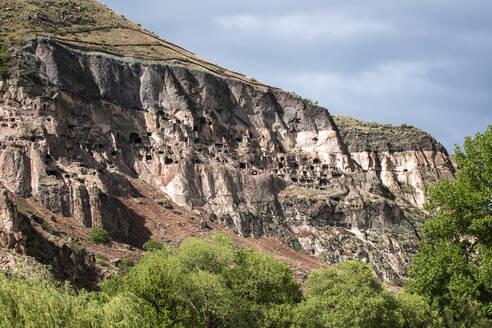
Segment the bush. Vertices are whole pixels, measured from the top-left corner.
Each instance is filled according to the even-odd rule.
[[[149,240],[143,244],[143,249],[147,251],[150,251],[161,250],[164,248],[164,244],[159,241],[151,239],[152,240]]]
[[[424,297],[403,292],[395,294],[385,290],[372,273],[372,266],[359,261],[340,263],[330,270],[322,269],[309,274],[302,296],[299,284],[293,280],[291,271],[282,263],[249,248],[239,249],[233,245],[230,237],[224,234],[215,234],[206,239],[187,238],[178,248],[170,246],[148,253],[137,266],[131,259],[125,259],[119,264],[120,271],[130,271],[125,275],[114,275],[102,284],[100,292],[75,291],[67,284],[57,284],[42,278],[23,279],[13,276],[0,275],[0,327],[12,328],[23,327],[129,327],[300,327],[355,327],[430,328],[443,326],[443,319],[438,316],[438,311],[429,305]],[[98,261],[108,261],[108,257],[97,255]]]
[[[123,275],[131,271],[129,270],[135,266],[135,262],[131,259],[125,258],[119,263],[118,267]]]
[[[303,101],[308,104],[311,105],[313,105],[313,101],[309,98],[303,98]]]
[[[213,235],[207,239],[186,239],[179,248],[167,248],[148,253],[130,273],[123,277],[121,289],[134,294],[155,306],[161,325],[169,324],[182,327],[259,327],[259,321],[270,322],[286,310],[289,304],[294,304],[300,301],[299,284],[295,282],[289,269],[283,264],[265,255],[261,255],[250,249],[239,250],[233,245],[230,237],[222,233]]]
[[[106,244],[110,242],[111,242],[112,238],[111,237],[107,231],[100,227],[95,227],[90,230],[89,235],[89,240],[94,243],[101,244]]]
[[[381,286],[372,274],[372,268],[369,264],[359,261],[353,262],[344,262],[337,264],[332,270],[321,269],[310,274],[306,282],[305,293],[306,301],[299,306],[297,319],[299,327],[365,327],[370,328],[397,327],[398,317],[396,313],[397,303],[393,296]]]
[[[0,75],[4,78],[8,77],[9,65],[10,57],[8,51],[8,45],[6,44],[1,45],[0,43]]]
[[[105,327],[156,327],[155,322],[156,314],[154,309],[142,299],[127,293],[120,293],[112,297],[102,293],[91,293],[81,290],[76,292],[67,284],[57,284],[46,279],[38,278],[22,279],[18,277],[6,276],[0,273],[0,327],[7,328],[35,327],[40,328],[63,327],[77,327],[82,328]]]

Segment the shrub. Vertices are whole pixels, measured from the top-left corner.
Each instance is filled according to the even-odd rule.
[[[83,290],[75,291],[67,284],[59,284],[38,277],[27,279],[0,274],[0,327],[11,328],[35,327],[39,328],[66,327],[90,328],[97,327],[156,327],[156,314],[154,309],[142,299],[130,294],[122,292],[111,297],[103,293],[90,293]]]
[[[358,261],[353,262],[344,262],[337,264],[332,270],[321,269],[310,274],[306,282],[305,294],[306,300],[298,307],[298,324],[302,327],[389,327],[399,327],[395,324],[398,320],[396,315],[397,303],[390,293],[384,290],[372,273],[372,267],[368,264]]]
[[[308,104],[311,105],[313,105],[313,101],[309,98],[303,98],[303,101]]]
[[[6,44],[2,44],[4,45],[0,45],[0,76],[5,77],[3,78],[8,77],[10,57],[8,51],[8,45]]]
[[[149,252],[132,271],[123,278],[122,289],[146,300],[149,304],[153,304],[158,312],[161,326],[167,323],[181,327],[259,327],[259,321],[270,323],[288,310],[290,304],[294,304],[300,300],[299,284],[295,282],[289,269],[283,264],[266,255],[261,255],[250,249],[240,250],[233,245],[231,238],[221,232],[206,239],[187,238],[179,248],[168,247],[163,250]]]
[[[129,272],[131,268],[135,266],[135,262],[131,259],[125,258],[119,263],[118,267],[123,275],[128,273]]]
[[[157,240],[152,239],[150,240],[149,240],[143,244],[143,249],[147,251],[149,251],[162,250],[164,247],[163,243]]]
[[[110,259],[106,256],[102,254],[97,254],[96,253],[95,258],[97,262],[97,263],[105,267],[109,267],[110,263]]]
[[[104,229],[100,227],[95,227],[90,230],[89,235],[89,240],[94,243],[101,244],[105,244],[110,243],[112,239],[108,232]]]

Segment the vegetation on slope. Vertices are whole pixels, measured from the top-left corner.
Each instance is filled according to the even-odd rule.
[[[8,46],[9,45],[0,43],[0,79],[2,79],[6,77],[8,77],[10,56],[8,52]]]
[[[244,75],[226,70],[218,65],[206,61],[186,50],[162,39],[153,33],[119,15],[95,0],[0,0],[0,24],[3,28],[0,34],[0,41],[9,39],[24,40],[37,36],[51,37],[60,42],[83,49],[99,51],[119,56],[124,56],[155,61],[176,61],[181,64],[192,68],[210,71],[216,74],[229,76],[240,79],[245,82],[259,85],[263,85],[256,81],[251,81]]]
[[[373,122],[369,122],[347,116],[337,115],[332,115],[332,117],[350,151],[350,152],[373,151],[384,151],[391,150],[395,151],[418,150],[432,150],[434,147],[443,148],[431,135],[415,127],[404,124],[398,126],[394,126],[390,124],[380,124]]]
[[[170,246],[148,253],[144,259],[124,276],[117,275],[106,281],[99,292],[75,291],[66,284],[60,285],[38,277],[24,280],[14,276],[0,275],[0,327],[7,327],[435,327],[440,320],[422,297],[404,293],[394,294],[382,288],[373,275],[371,265],[361,262],[347,262],[339,264],[331,270],[322,269],[309,275],[302,295],[300,284],[293,280],[291,272],[284,264],[250,249],[240,249],[234,246],[230,238],[223,234],[216,234],[206,239],[186,239],[179,248]]]

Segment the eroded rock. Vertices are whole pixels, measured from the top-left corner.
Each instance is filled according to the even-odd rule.
[[[174,203],[191,210],[199,208],[242,236],[258,238],[265,236],[279,237],[294,248],[303,249],[330,263],[357,258],[371,262],[379,276],[386,281],[402,281],[418,242],[416,223],[422,220],[423,192],[427,186],[445,176],[452,177],[453,169],[445,150],[432,139],[401,145],[380,138],[368,146],[345,128],[340,130],[326,109],[306,103],[298,97],[277,89],[255,86],[233,78],[225,78],[203,70],[194,70],[175,64],[144,62],[79,51],[47,39],[40,38],[29,41],[23,55],[33,70],[46,78],[44,96],[26,87],[13,88],[3,95],[0,160],[0,166],[6,173],[0,177],[10,191],[24,197],[33,196],[52,212],[73,218],[85,227],[102,226],[117,240],[139,245],[137,226],[146,219],[127,207],[126,201],[140,197],[128,179],[138,179],[167,194]],[[170,201],[157,199],[165,209],[174,209]],[[179,216],[183,213],[176,209],[173,213]]]

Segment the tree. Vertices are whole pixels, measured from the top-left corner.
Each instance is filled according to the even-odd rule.
[[[142,247],[144,250],[149,251],[162,250],[164,247],[163,243],[157,240],[152,239],[145,242]]]
[[[295,327],[358,328],[381,328],[385,327],[398,328],[424,328],[439,327],[439,319],[437,313],[431,310],[429,305],[423,297],[402,292],[396,294],[386,290],[372,273],[373,269],[370,264],[359,261],[346,261],[336,265],[332,270],[322,269],[312,272],[308,277],[304,291],[305,300],[296,308]]]
[[[396,327],[395,322],[399,321],[394,317],[398,304],[389,292],[385,291],[372,274],[372,268],[369,264],[359,261],[348,261],[337,264],[332,270],[321,269],[310,274],[306,282],[305,291],[306,300],[298,308],[298,327]]]
[[[89,240],[94,243],[101,244],[105,244],[110,243],[112,239],[108,232],[104,229],[100,227],[93,227],[89,232]]]
[[[237,308],[240,309],[233,318],[235,321],[231,322],[231,327],[237,327],[241,326],[248,327],[278,327],[289,326],[282,322],[282,320],[287,321],[289,312],[295,304],[299,303],[301,299],[300,286],[292,277],[292,273],[288,267],[283,263],[274,259],[270,256],[261,254],[250,248],[248,248],[237,251],[235,258],[235,264],[233,268],[224,271],[223,276],[227,285],[232,291],[237,301]]]
[[[190,238],[183,241],[179,248],[165,246],[163,250],[150,251],[124,278],[116,277],[103,285],[103,291],[113,295],[123,291],[133,294],[151,304],[159,315],[160,326],[170,325],[180,327],[274,327],[289,326],[284,323],[279,324],[277,320],[287,314],[294,304],[299,302],[301,297],[298,283],[293,280],[292,274],[286,265],[268,256],[260,254],[251,249],[239,249],[234,246],[230,237],[222,233],[218,233],[203,239]]]
[[[53,282],[48,279],[41,277],[23,278],[17,275],[5,275],[0,272],[0,327],[5,328],[37,327],[41,328],[64,327],[90,328],[97,327],[105,328],[114,327],[130,328],[135,327],[149,328],[156,327],[156,311],[144,300],[128,293],[121,293],[111,296],[101,293],[90,293],[84,290],[75,290],[66,283],[62,284]]]
[[[413,265],[409,273],[415,277],[407,282],[408,291],[425,296],[438,309],[445,319],[447,325],[451,327],[462,325],[470,327],[492,326],[492,125],[485,132],[476,134],[474,138],[466,137],[464,142],[463,151],[457,145],[455,151],[458,168],[456,180],[443,180],[428,189],[427,194],[428,200],[423,208],[431,214],[422,227],[423,234],[418,253],[413,260]]]

